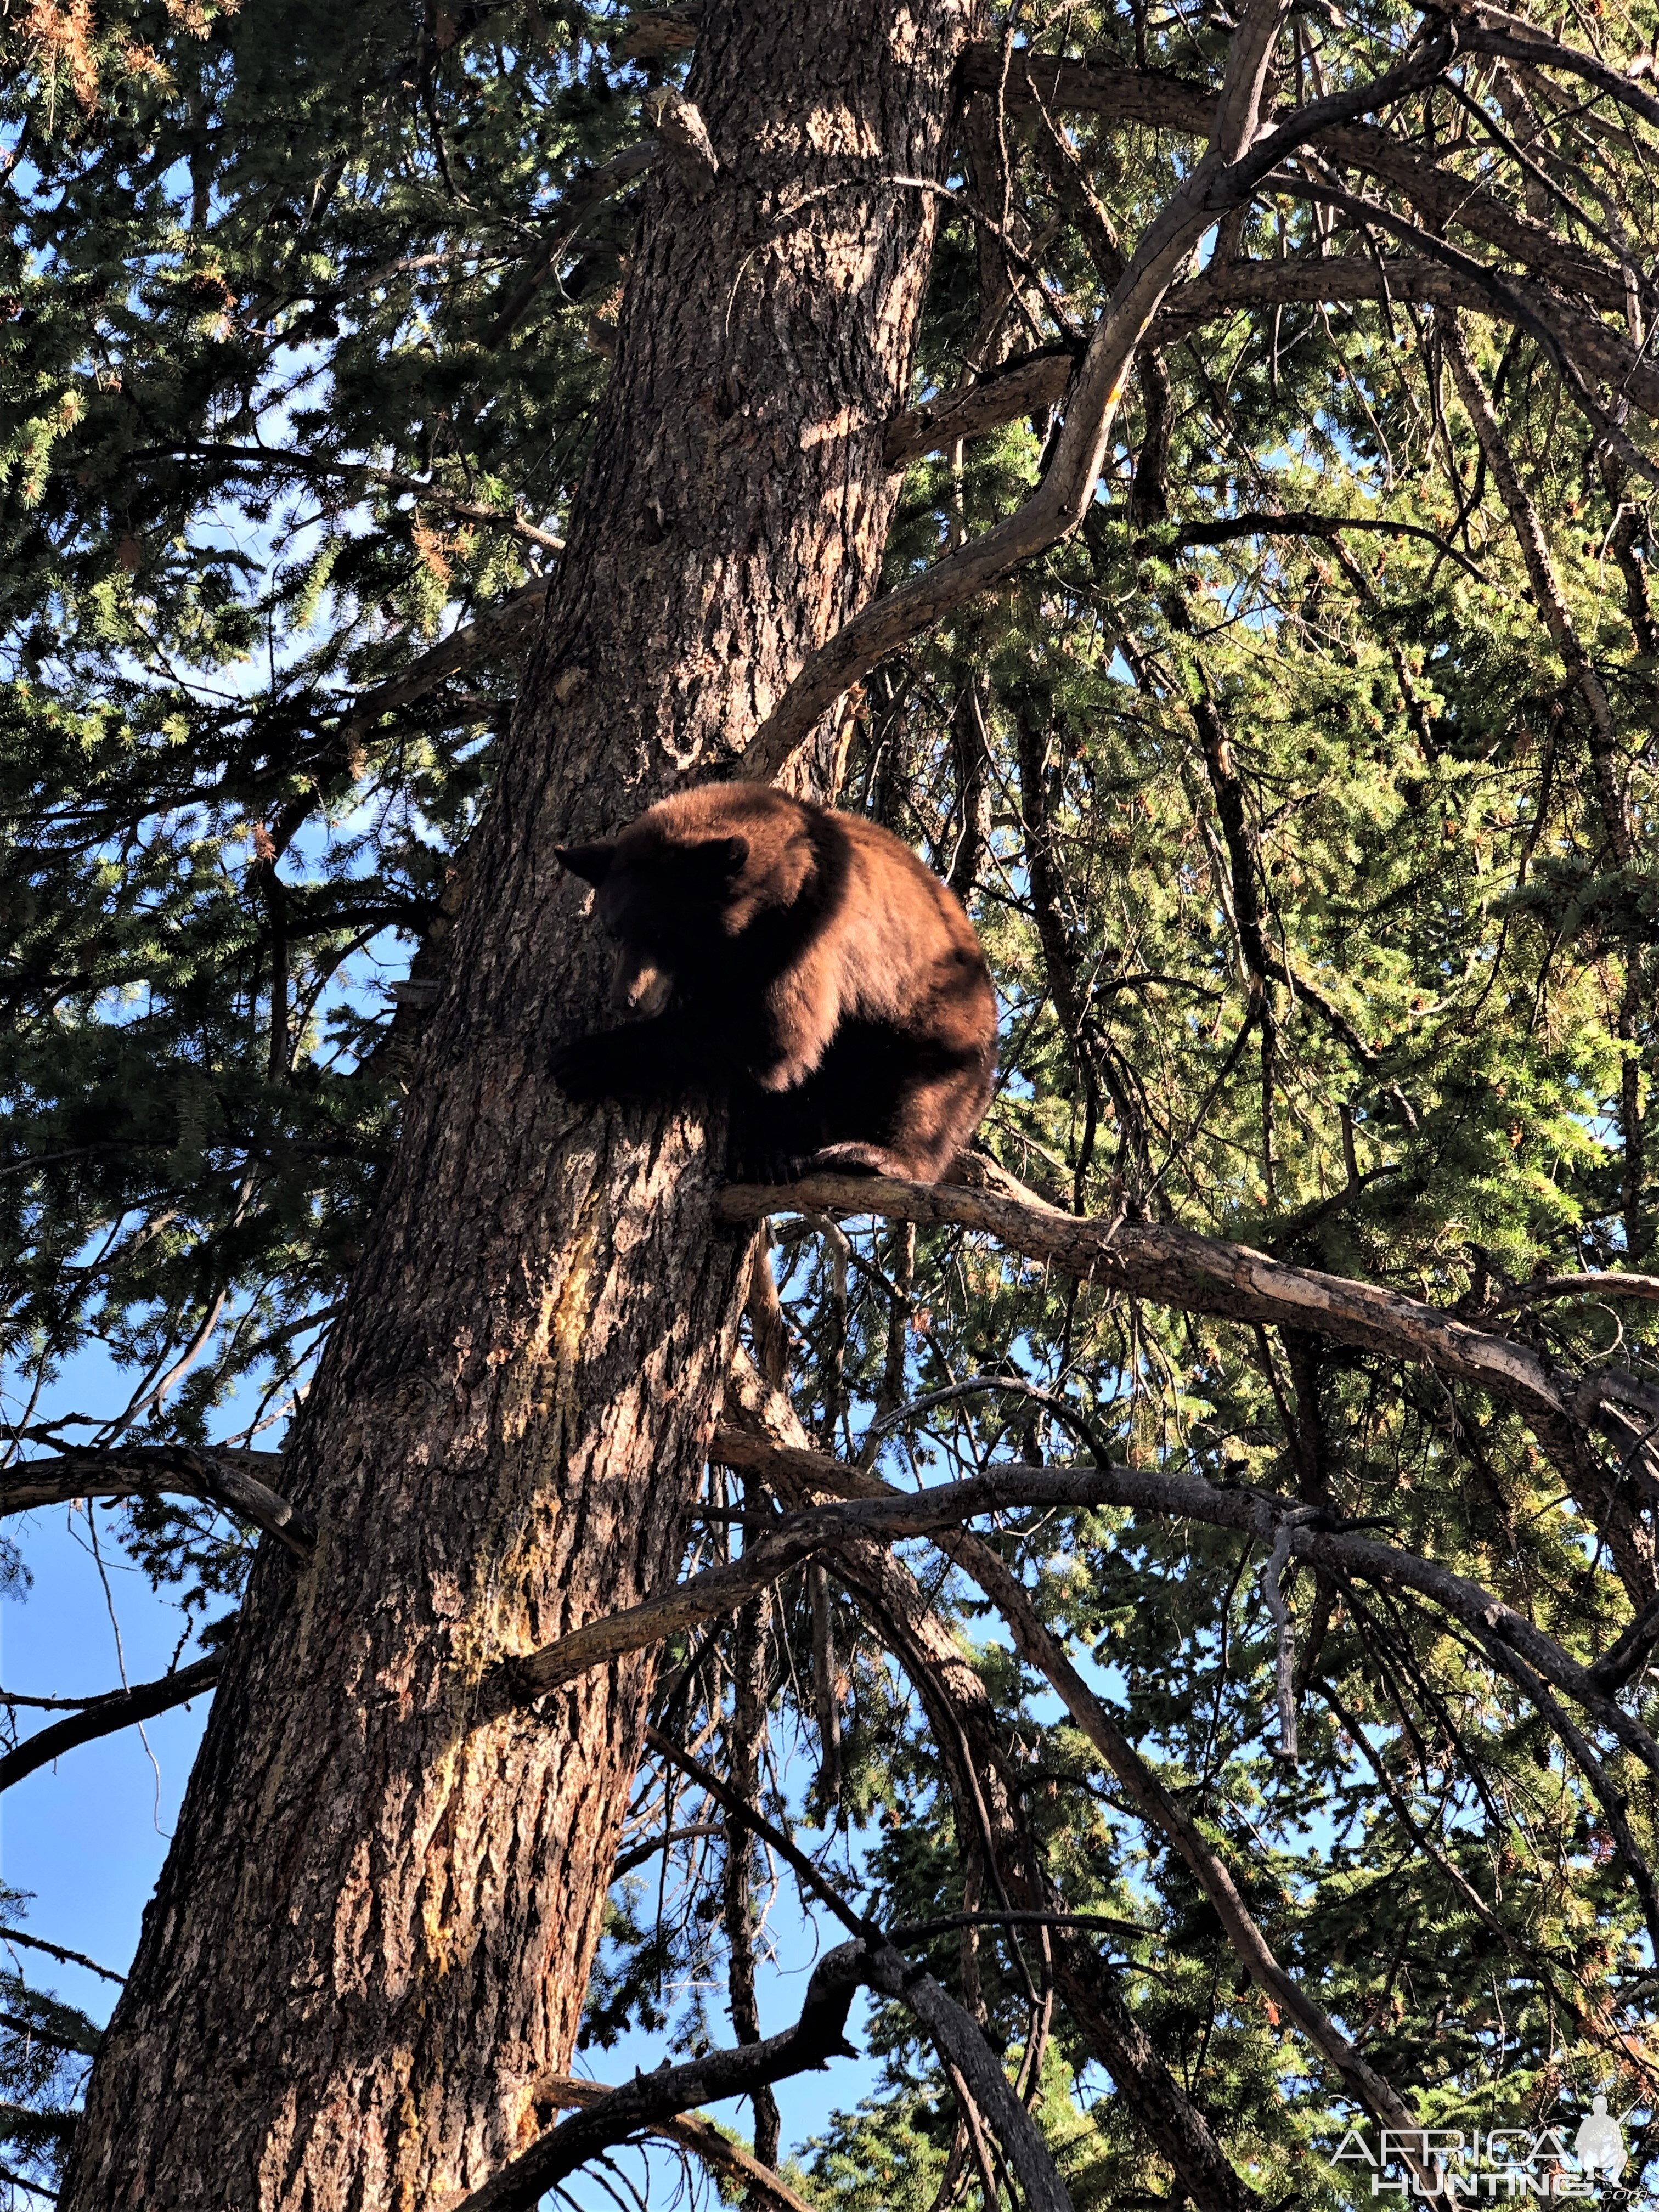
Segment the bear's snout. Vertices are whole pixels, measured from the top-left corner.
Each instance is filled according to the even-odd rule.
[[[673,992],[674,975],[659,965],[653,957],[625,945],[617,955],[610,994],[611,1007],[641,1017],[654,1017],[665,1012]]]

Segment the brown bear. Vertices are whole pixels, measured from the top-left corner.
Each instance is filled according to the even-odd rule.
[[[714,784],[653,805],[612,841],[556,849],[562,865],[597,887],[597,917],[617,946],[611,1003],[641,1019],[567,1044],[552,1060],[554,1079],[574,1099],[665,1097],[719,1090],[731,1098],[732,1158],[738,1173],[778,1178],[813,1168],[937,1181],[975,1131],[992,1096],[996,1051],[997,1005],[980,943],[957,900],[896,837],[867,821],[757,787]]]

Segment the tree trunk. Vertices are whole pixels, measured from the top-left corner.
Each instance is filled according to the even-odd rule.
[[[952,74],[969,0],[819,0],[809,9],[729,0],[704,12],[691,83],[720,167],[666,155],[648,192],[595,447],[496,789],[383,1204],[289,1455],[295,1495],[319,1529],[315,1565],[301,1573],[266,1540],[132,1974],[94,2070],[64,2205],[80,2212],[431,2208],[477,2185],[532,2133],[532,2086],[568,2064],[643,1721],[650,1662],[632,1658],[522,1709],[501,1662],[673,1580],[741,1305],[745,1242],[711,1223],[721,1132],[696,1114],[570,1109],[542,1073],[547,1048],[598,1016],[599,957],[553,843],[599,835],[746,740],[802,660],[873,588],[895,490],[881,460],[885,422],[902,406],[933,228],[933,197],[881,178],[943,178]]]

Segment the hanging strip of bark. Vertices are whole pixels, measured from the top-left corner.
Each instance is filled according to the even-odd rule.
[[[784,1388],[788,1372],[788,1331],[778,1292],[771,1255],[773,1245],[769,1223],[763,1221],[751,1253],[751,1274],[746,1307],[756,1360],[774,1387]]]
[[[733,1787],[746,1801],[758,1798],[762,1759],[766,1740],[769,1639],[772,1609],[769,1590],[763,1590],[738,1612],[731,1649],[734,1703],[727,1732],[727,1765]],[[750,1832],[727,1820],[722,1885],[722,1908],[729,1952],[728,1989],[733,2033],[740,2045],[761,2040],[756,1984],[755,1923]],[[769,2086],[761,2085],[753,2097],[755,2155],[764,2167],[775,2166],[781,2134],[780,2113]],[[745,1504],[762,1504],[758,1485],[744,1481]]]

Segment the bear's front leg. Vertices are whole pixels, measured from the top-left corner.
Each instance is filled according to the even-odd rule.
[[[681,1022],[665,1017],[627,1024],[613,1030],[579,1037],[550,1053],[547,1071],[566,1096],[582,1103],[611,1099],[664,1098],[707,1085],[708,1072],[695,1042]]]

